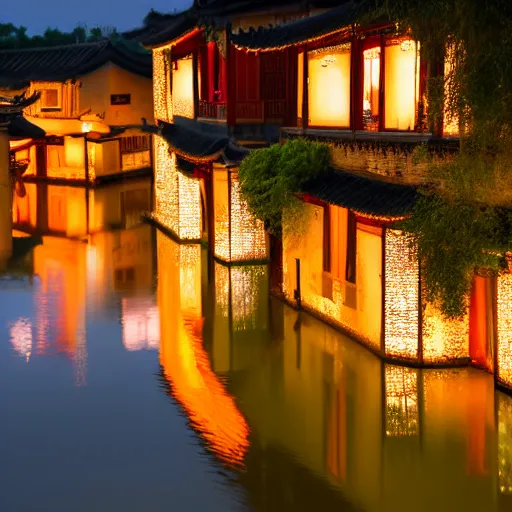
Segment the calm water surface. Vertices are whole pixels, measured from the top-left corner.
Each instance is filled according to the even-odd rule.
[[[27,196],[14,199],[15,228],[42,235],[42,242],[16,263],[16,278],[0,280],[0,469],[0,510],[7,512],[58,511],[298,511],[435,512],[472,511],[512,511],[512,398],[494,391],[492,377],[474,370],[421,371],[385,364],[349,339],[307,315],[268,298],[268,269],[263,266],[230,269],[210,261],[200,246],[180,245],[138,221],[140,211],[150,208],[150,182],[134,181],[89,192],[79,188],[27,185]]]

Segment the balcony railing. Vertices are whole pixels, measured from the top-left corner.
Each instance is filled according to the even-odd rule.
[[[200,100],[199,103],[199,117],[203,118],[221,120],[223,121],[227,119],[227,106],[226,102],[211,102]]]

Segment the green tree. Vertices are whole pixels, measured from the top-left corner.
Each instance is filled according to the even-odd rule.
[[[283,233],[282,217],[285,210],[288,218],[293,220],[286,228],[294,232],[300,231],[304,227],[303,202],[297,199],[297,194],[301,192],[303,186],[307,181],[319,177],[323,173],[327,171],[330,165],[330,149],[326,145],[303,139],[290,140],[285,145],[277,145],[253,151],[241,163],[239,174],[242,195],[247,202],[249,210],[255,217],[263,221],[265,228],[272,234],[280,237]]]
[[[430,173],[427,186],[411,217],[403,226],[411,233],[417,246],[430,300],[438,302],[444,315],[451,318],[463,315],[467,309],[472,277],[476,269],[483,268],[497,272],[501,270],[505,253],[512,247],[512,2],[505,0],[441,0],[431,1],[409,0],[375,0],[371,17],[385,17],[398,23],[398,32],[410,32],[421,44],[422,57],[427,61],[431,74],[427,90],[431,126],[443,119],[458,119],[460,127],[460,151],[453,157],[442,160],[430,158],[428,151],[420,151],[426,159]],[[450,64],[446,74],[436,74],[446,59]]]

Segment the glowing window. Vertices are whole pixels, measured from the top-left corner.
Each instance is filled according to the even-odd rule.
[[[350,87],[351,65],[351,51],[350,43],[332,47],[324,48],[310,52],[308,56],[309,80],[309,89],[308,93],[309,105],[309,123],[313,126],[325,126],[350,127]]]
[[[417,42],[410,40],[391,40],[385,48],[385,81],[384,85],[385,109],[385,129],[408,131],[414,130],[419,89],[419,56]]]
[[[193,62],[191,56],[174,62],[172,81],[172,98],[174,115],[190,118],[194,118],[193,75]]]
[[[45,89],[41,91],[41,110],[61,110],[61,102],[60,91],[56,87],[51,89]]]
[[[364,51],[363,54],[364,67],[363,72],[363,128],[368,131],[378,131],[379,123],[379,104],[380,82],[380,61],[381,47],[376,47]]]

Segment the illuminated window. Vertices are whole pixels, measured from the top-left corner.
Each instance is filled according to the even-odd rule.
[[[308,54],[308,66],[309,88],[308,92],[309,106],[309,123],[314,126],[349,127],[350,123],[350,92],[351,56],[350,43],[313,51]],[[302,87],[299,83],[299,92]]]
[[[381,47],[374,47],[363,52],[364,69],[363,70],[363,126],[366,131],[378,131],[379,127],[379,105],[380,83],[380,61]]]
[[[190,118],[194,118],[194,102],[193,69],[193,60],[191,55],[187,57],[174,62],[172,74],[172,93],[173,109],[174,115]]]
[[[60,90],[56,88],[50,89],[45,89],[41,91],[41,111],[54,110],[61,110],[61,99]]]
[[[298,78],[297,101],[297,112],[298,126],[302,126],[303,105],[304,83],[304,51],[298,55]]]
[[[414,129],[419,91],[419,51],[418,44],[411,40],[389,40],[385,49],[385,76],[384,87],[385,109],[385,129],[408,131]]]

